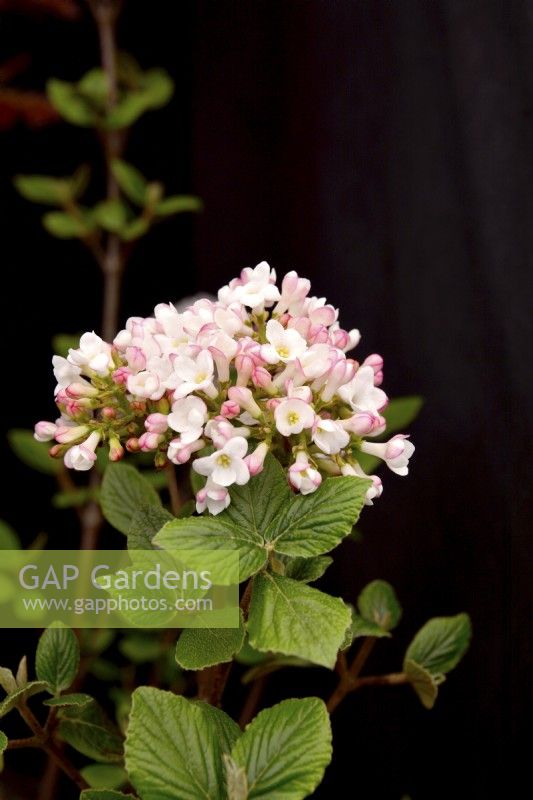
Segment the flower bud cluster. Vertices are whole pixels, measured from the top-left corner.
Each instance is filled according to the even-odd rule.
[[[173,304],[159,304],[150,318],[132,317],[110,344],[93,333],[83,333],[78,349],[71,349],[66,359],[56,355],[52,361],[57,382],[55,397],[61,416],[54,422],[38,422],[34,434],[39,441],[55,441],[50,455],[63,457],[66,467],[86,471],[94,465],[98,445],[108,447],[110,460],[117,461],[128,451],[153,453],[156,466],[192,462],[192,468],[207,480],[196,496],[197,510],[217,514],[229,505],[231,484],[244,485],[262,470],[267,453],[272,452],[287,469],[287,479],[294,490],[305,494],[315,491],[325,475],[358,475],[372,478],[365,500],[370,504],[383,492],[380,478],[365,475],[357,459],[360,452],[380,457],[397,474],[406,475],[414,447],[405,435],[398,435],[386,442],[367,441],[384,433],[387,424],[382,414],[388,398],[380,387],[383,379],[383,359],[374,353],[360,363],[345,355],[360,342],[359,331],[340,328],[337,310],[322,298],[309,296],[311,282],[290,271],[277,288],[275,271],[264,261],[254,268],[248,268],[219,291],[217,300],[200,299],[179,313]]]

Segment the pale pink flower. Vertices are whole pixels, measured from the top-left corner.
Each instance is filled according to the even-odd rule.
[[[314,492],[321,484],[322,478],[319,472],[310,465],[307,454],[303,451],[299,451],[294,462],[289,468],[289,482],[296,490],[305,495]]]
[[[350,437],[348,432],[342,427],[340,423],[331,419],[324,419],[317,417],[313,426],[312,439],[315,444],[325,453],[330,455],[339,453],[349,443]]]
[[[409,441],[407,436],[402,434],[398,434],[385,443],[362,442],[361,447],[362,451],[383,459],[389,468],[398,475],[405,476],[408,474],[408,467],[409,461],[415,450],[415,446]]]
[[[64,463],[66,467],[79,471],[86,471],[90,469],[96,460],[96,455],[95,451],[101,438],[100,432],[93,431],[86,440],[82,444],[76,445],[68,450],[65,454],[64,459]]]
[[[277,430],[284,436],[288,436],[301,433],[306,428],[311,428],[314,422],[315,414],[312,406],[300,399],[294,397],[282,400],[276,408],[274,413]]]
[[[188,444],[200,438],[202,434],[203,428],[208,416],[206,403],[200,398],[195,396],[189,396],[177,400],[173,403],[171,413],[167,418],[169,427],[173,430],[181,434],[180,440],[185,444]]]
[[[209,478],[204,487],[197,492],[196,497],[196,510],[199,515],[207,509],[211,515],[217,515],[226,509],[230,503],[230,496],[226,487],[217,484]]]
[[[246,439],[240,436],[229,439],[221,449],[206,457],[196,459],[193,463],[193,469],[200,474],[209,477],[217,484],[224,486],[229,486],[235,483],[242,485],[247,483],[250,477],[249,470],[244,460],[248,446]]]

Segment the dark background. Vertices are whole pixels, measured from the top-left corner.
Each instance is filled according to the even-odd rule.
[[[368,664],[371,671],[397,669],[409,638],[429,616],[469,611],[475,634],[470,653],[442,689],[436,708],[427,713],[408,689],[369,690],[347,700],[334,719],[336,755],[317,798],[482,798],[499,796],[505,754],[514,734],[525,733],[524,707],[532,660],[527,638],[530,545],[526,538],[526,503],[531,491],[529,369],[524,352],[531,313],[532,175],[533,4],[529,2],[384,0],[229,2],[128,2],[120,28],[121,46],[135,54],[143,66],[164,65],[176,80],[176,97],[165,110],[145,117],[132,134],[128,155],[150,178],[163,178],[171,191],[195,191],[206,202],[202,218],[173,220],[150,235],[135,253],[125,283],[121,316],[150,314],[153,305],[198,290],[215,290],[244,267],[266,258],[281,274],[292,268],[312,279],[314,292],[341,307],[341,322],[363,331],[359,353],[381,352],[385,359],[385,387],[390,395],[421,393],[427,405],[411,432],[418,448],[408,480],[386,474],[384,497],[363,515],[363,544],[346,543],[324,586],[353,601],[366,581],[379,577],[392,581],[404,606],[404,620],[393,641],[382,644]],[[0,135],[4,302],[2,422],[7,429],[53,416],[50,337],[54,331],[80,331],[98,326],[101,285],[93,263],[77,244],[53,241],[39,226],[40,210],[19,199],[9,184],[14,172],[66,174],[98,154],[91,133],[59,124],[35,133],[21,126]],[[0,20],[2,58],[25,49],[33,55],[27,85],[42,86],[47,75],[75,80],[98,59],[96,39],[88,18],[77,23],[11,14]],[[51,546],[77,546],[73,519],[49,510],[50,485],[6,454],[2,513],[28,542],[42,529],[49,533]],[[327,694],[333,681],[323,670],[287,675],[293,692]],[[1,641],[2,662],[17,657],[4,632]],[[268,700],[278,700],[287,689],[274,679]]]

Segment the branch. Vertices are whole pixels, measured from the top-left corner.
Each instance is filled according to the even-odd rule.
[[[56,764],[78,787],[81,790],[89,788],[89,786],[80,773],[68,759],[49,734],[41,725],[27,705],[23,704],[17,707],[20,714],[35,736],[27,740],[32,743],[26,746],[40,746]],[[19,742],[25,740],[14,740]]]
[[[197,674],[198,686],[198,698],[210,703],[211,705],[220,706],[223,693],[233,665],[233,660],[228,663],[222,663],[202,670]],[[240,608],[246,621],[251,598],[252,586],[252,579],[250,579],[247,584],[240,601]]]
[[[170,497],[172,511],[174,515],[178,515],[183,504],[183,502],[177,480],[175,468],[172,462],[168,462],[165,467],[167,479],[167,485]]]
[[[341,676],[337,687],[327,702],[327,708],[330,714],[335,710],[348,694],[368,686],[395,686],[409,683],[406,673],[392,673],[384,675],[358,677],[370,654],[377,639],[368,636],[363,642],[351,665],[348,667],[345,654],[341,652],[337,658],[336,671]]]
[[[347,667],[346,660],[343,653],[339,654],[337,662],[337,670],[340,674],[340,679],[337,687],[327,702],[327,708],[330,714],[335,710],[345,697],[349,693],[354,690],[358,676],[375,644],[376,639],[372,637],[368,637],[363,640],[362,644],[351,665]]]

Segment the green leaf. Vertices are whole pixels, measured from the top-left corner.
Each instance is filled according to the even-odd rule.
[[[3,771],[4,761],[3,754],[7,748],[9,742],[7,736],[0,730],[0,775]]]
[[[20,542],[18,536],[8,523],[3,520],[0,520],[0,550],[15,550],[20,549]]]
[[[260,712],[233,747],[231,755],[236,765],[246,768],[248,788],[248,800],[256,798],[275,798],[279,800],[302,800],[313,792],[321,781],[332,754],[331,733],[329,718],[324,702],[316,697],[286,700],[273,707]]]
[[[78,707],[85,706],[94,699],[90,695],[81,693],[72,693],[51,698],[44,701],[44,705],[52,707],[59,707],[74,706]]]
[[[204,209],[201,201],[198,197],[190,195],[179,195],[167,197],[158,202],[155,207],[156,216],[165,217],[180,213],[189,212],[200,212]]]
[[[0,667],[0,685],[8,695],[17,691],[19,687],[17,682],[13,673],[10,669],[4,667]]]
[[[52,235],[58,238],[64,239],[77,238],[84,238],[89,234],[92,227],[88,218],[79,219],[66,212],[54,211],[45,214],[42,220],[45,229]]]
[[[93,500],[97,501],[99,497],[99,491],[98,487],[81,487],[75,489],[59,492],[52,496],[51,501],[53,507],[59,509],[64,509],[82,506]]]
[[[407,659],[404,663],[404,670],[411,685],[425,708],[430,709],[434,706],[438,693],[438,684],[434,677],[422,666],[411,660]]]
[[[163,506],[157,505],[141,505],[134,517],[127,535],[128,539],[128,549],[133,550],[137,549],[146,550],[152,549],[152,541],[156,533],[168,522],[174,518]]]
[[[328,556],[317,556],[312,558],[305,558],[299,557],[293,558],[289,558],[284,562],[285,566],[285,576],[305,583],[309,583],[319,579],[334,560]]]
[[[331,669],[334,667],[338,651],[344,640],[345,632],[351,621],[350,609],[341,599],[333,597],[289,578],[271,574],[259,574],[254,580],[248,623],[249,643],[258,651],[270,651],[296,656]]]
[[[107,74],[100,68],[93,68],[86,73],[79,82],[77,87],[79,92],[90,100],[95,106],[102,106],[105,104],[109,90],[109,82]]]
[[[71,195],[69,183],[68,179],[63,179],[39,175],[19,175],[14,178],[14,184],[18,192],[26,199],[33,202],[49,205],[61,206],[67,201]]]
[[[50,475],[56,475],[63,467],[61,460],[51,458],[48,453],[49,448],[47,444],[36,441],[31,431],[23,429],[11,429],[8,434],[8,440],[11,448],[17,457],[28,466],[40,472]]]
[[[387,582],[380,580],[375,580],[369,584],[363,589],[358,598],[358,607],[361,617],[368,622],[374,623],[384,630],[388,631],[396,627],[402,615],[402,610],[392,586]]]
[[[239,572],[241,581],[260,570],[267,562],[267,551],[264,536],[271,522],[291,496],[284,472],[280,464],[272,455],[266,457],[263,471],[244,486],[231,486],[231,504],[225,511],[216,516],[190,517],[171,521],[154,537],[154,543],[164,548],[174,550],[186,549],[191,550],[206,548],[211,550],[234,549],[239,551]]]
[[[397,398],[390,401],[383,414],[387,422],[386,433],[385,435],[388,439],[391,433],[402,432],[418,417],[424,403],[423,397],[417,396],[407,396],[405,397]]]
[[[107,231],[114,233],[120,232],[126,224],[127,220],[127,209],[120,199],[109,199],[99,203],[93,208],[92,213],[93,220],[102,228]]]
[[[147,71],[143,76],[144,92],[146,100],[146,108],[158,108],[163,106],[171,99],[174,89],[174,84],[169,74],[164,69],[155,68]]]
[[[52,348],[54,353],[66,358],[70,349],[77,349],[79,346],[80,338],[80,334],[60,334],[55,335],[52,339]]]
[[[70,686],[76,676],[79,665],[80,653],[78,641],[73,631],[66,627],[57,625],[48,628],[41,636],[36,650],[36,671],[38,679],[49,684],[53,693],[57,695]]]
[[[125,241],[133,241],[145,235],[149,229],[150,225],[149,220],[143,217],[139,217],[130,222],[120,230],[120,237]]]
[[[241,612],[241,623],[239,628],[227,628],[201,629],[189,628],[182,631],[176,647],[176,661],[183,669],[192,670],[200,670],[213,665],[231,661],[235,653],[239,651],[243,644],[245,631]]]
[[[153,688],[143,687],[133,692],[133,700],[125,747],[127,772],[134,787],[144,800],[220,800],[224,797],[223,786],[223,776],[219,730],[214,723],[210,711],[206,713],[202,704],[189,701],[183,697]]]
[[[420,629],[406,651],[405,660],[414,661],[434,676],[446,673],[453,669],[459,662],[468,648],[471,637],[471,624],[469,616],[465,612],[452,617],[439,617],[431,619]]]
[[[67,706],[59,709],[59,732],[62,739],[79,752],[96,761],[108,763],[121,763],[123,758],[123,740],[116,726],[112,724],[96,701],[92,699],[88,703],[81,706]]]
[[[215,551],[224,550],[239,550],[239,578],[241,582],[262,568],[267,560],[267,554],[260,536],[249,529],[239,529],[228,524],[227,520],[221,518],[224,513],[211,517],[195,517],[177,518],[167,523],[153,539],[153,544],[172,551],[186,550],[193,551],[211,550]]]
[[[103,789],[88,789],[81,792],[80,796],[80,800],[135,800],[131,794],[125,794],[116,790],[101,788]]]
[[[141,634],[132,633],[120,640],[119,647],[120,652],[130,661],[135,664],[139,664],[156,661],[162,655],[165,649],[164,643],[159,639],[149,636]]]
[[[20,688],[16,691],[8,695],[0,704],[0,719],[4,716],[19,704],[22,700],[26,700],[36,694],[50,690],[48,684],[42,681],[33,681]]]
[[[365,637],[373,637],[377,638],[390,637],[390,633],[385,629],[376,623],[368,621],[362,617],[355,613],[352,615],[352,624],[350,629],[351,641],[356,638]]]
[[[288,505],[283,507],[266,534],[267,540],[273,543],[277,552],[292,556],[306,557],[319,555],[328,552],[338,545],[343,538],[348,535],[356,522],[363,507],[369,481],[360,477],[346,477],[327,478],[313,494],[295,496]]]
[[[47,83],[46,89],[48,98],[53,106],[63,118],[72,124],[84,127],[90,127],[96,124],[97,120],[97,115],[91,106],[90,102],[79,93],[77,87],[73,84],[55,79],[50,79]]]
[[[222,710],[203,701],[194,701],[201,709],[204,715],[215,732],[218,740],[218,744],[222,753],[229,753],[242,732],[237,723]]]
[[[117,765],[96,763],[86,766],[80,770],[82,776],[92,788],[119,789],[127,783],[127,774],[123,768]]]
[[[147,186],[147,181],[138,169],[124,161],[119,159],[113,159],[111,166],[113,175],[123,193],[132,201],[142,207],[145,202]]]
[[[230,525],[248,530],[256,535],[263,537],[276,516],[280,513],[293,494],[289,488],[284,470],[278,460],[269,454],[265,460],[263,471],[243,486],[233,485],[230,489],[231,503],[227,510],[219,514],[217,518],[221,518]]]
[[[162,69],[152,69],[143,74],[139,86],[135,89],[131,89],[123,93],[114,109],[107,116],[106,123],[109,128],[116,129],[130,126],[144,113],[148,110],[158,108],[166,104],[172,95],[173,89],[173,83],[171,77]]]
[[[134,467],[123,463],[110,463],[105,472],[101,489],[101,504],[103,513],[107,520],[120,532],[127,534],[137,514],[142,507],[147,505],[160,506],[161,502],[159,496],[153,487],[141,475]]]

